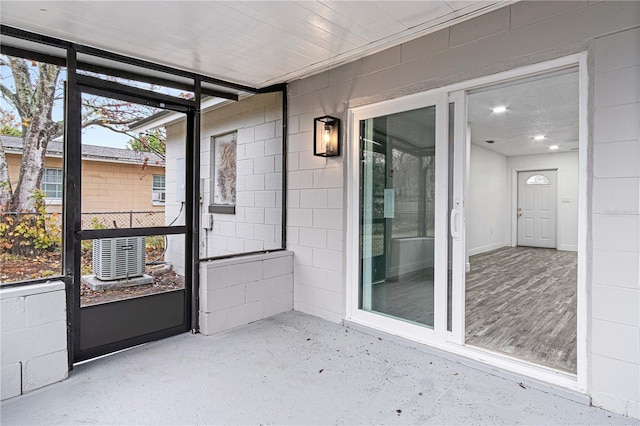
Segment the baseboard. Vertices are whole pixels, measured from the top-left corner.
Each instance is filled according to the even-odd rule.
[[[576,245],[558,245],[558,248],[556,248],[560,251],[568,251],[577,252],[578,250],[578,246]]]
[[[506,246],[510,246],[512,244],[505,242],[499,242],[491,244],[471,249],[468,250],[468,255],[471,256],[487,252],[501,248]]]

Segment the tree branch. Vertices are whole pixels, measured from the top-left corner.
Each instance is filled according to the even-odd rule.
[[[8,87],[3,84],[0,84],[0,91],[2,95],[7,101],[9,103],[15,106],[18,111],[19,114],[22,115],[22,111],[24,110],[15,93],[11,92],[11,91]]]

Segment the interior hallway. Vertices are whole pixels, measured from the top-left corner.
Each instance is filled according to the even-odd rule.
[[[521,247],[507,247],[470,257],[471,270],[466,277],[466,343],[495,351],[504,353],[539,364],[570,372],[575,374],[577,357],[576,334],[577,253],[552,249]]]
[[[640,422],[531,388],[525,379],[506,380],[402,344],[372,336],[304,314],[289,312],[211,337],[185,334],[146,345],[75,367],[68,380],[3,402],[1,408],[2,424],[342,424],[639,424]],[[518,385],[524,380],[525,388]]]

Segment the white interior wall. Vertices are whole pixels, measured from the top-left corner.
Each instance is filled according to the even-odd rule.
[[[342,158],[329,160],[314,158],[312,154],[312,122],[314,117],[330,114],[346,120],[348,108],[397,97],[584,51],[589,51],[589,76],[596,93],[589,92],[596,110],[587,111],[591,138],[588,188],[593,191],[594,214],[588,216],[588,242],[593,236],[593,249],[587,244],[587,304],[588,390],[597,405],[640,418],[640,323],[639,245],[638,182],[640,167],[638,124],[639,104],[637,85],[640,60],[640,2],[544,2],[522,1],[482,16],[333,69],[289,84],[288,157],[289,164],[288,247],[295,252],[294,308],[338,322],[346,316],[344,263],[358,261],[346,258],[343,242],[347,230],[345,202],[353,197],[342,188],[348,174]],[[619,265],[620,269],[611,271],[611,265]],[[612,328],[621,333],[607,333]]]
[[[577,151],[572,152],[560,152],[538,155],[514,156],[507,158],[508,175],[506,175],[508,200],[507,211],[507,240],[513,245],[517,245],[517,231],[515,231],[516,222],[514,211],[517,200],[517,183],[514,178],[518,171],[533,170],[546,170],[557,169],[558,196],[557,203],[558,214],[557,219],[557,227],[558,233],[557,246],[558,250],[578,251],[578,211],[579,175],[579,156]]]
[[[509,196],[508,187],[506,179],[507,173],[507,157],[471,143],[469,181],[467,211],[467,244],[468,256],[493,250],[510,244],[510,239],[506,237],[508,217],[505,210]]]

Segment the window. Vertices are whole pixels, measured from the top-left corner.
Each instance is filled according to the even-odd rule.
[[[534,175],[529,178],[526,182],[527,185],[547,185],[550,183],[547,177],[543,175],[537,174],[539,175]]]
[[[212,212],[235,214],[236,198],[237,168],[237,132],[233,132],[222,135],[213,137],[213,167],[212,171],[213,193],[213,201]]]
[[[152,202],[155,204],[165,204],[165,175],[152,175]]]
[[[45,195],[46,199],[55,200],[61,200],[63,195],[63,170],[56,168],[44,168],[41,183],[41,188]]]

